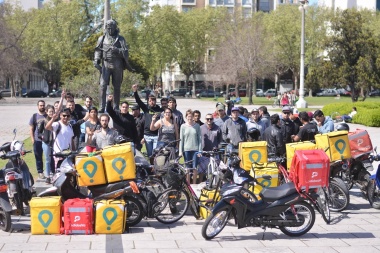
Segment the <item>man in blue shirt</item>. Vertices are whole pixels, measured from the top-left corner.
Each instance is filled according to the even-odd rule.
[[[334,131],[334,124],[331,118],[327,116],[326,118],[321,110],[316,110],[313,115],[313,116],[317,123],[318,131],[321,133],[326,133]]]

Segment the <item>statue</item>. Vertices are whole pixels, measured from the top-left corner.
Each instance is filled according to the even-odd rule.
[[[132,72],[135,70],[129,65],[128,58],[129,55],[128,50],[128,46],[124,38],[119,35],[119,30],[117,27],[117,22],[114,20],[107,20],[105,28],[105,35],[100,36],[95,49],[94,66],[101,72],[100,83],[100,101],[99,112],[104,112],[106,105],[106,90],[112,76],[112,82],[114,94],[113,93],[114,101],[114,109],[119,111],[120,95],[120,90],[123,77],[123,70],[127,69]]]

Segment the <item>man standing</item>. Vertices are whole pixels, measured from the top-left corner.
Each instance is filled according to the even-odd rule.
[[[164,109],[168,107],[168,98],[164,97],[163,98],[162,97],[160,101],[161,105],[161,108],[164,112]]]
[[[299,117],[303,125],[300,129],[300,131],[296,134],[298,135],[293,136],[293,141],[297,142],[298,141],[313,141],[315,140],[315,136],[318,132],[318,129],[316,125],[311,123],[310,124],[310,119],[307,112],[300,112],[299,115]]]
[[[162,109],[156,104],[156,97],[152,95],[149,96],[148,101],[148,105],[144,104],[140,98],[137,91],[138,87],[135,83],[132,87],[134,94],[135,99],[140,108],[143,110],[144,114],[144,137],[141,141],[141,145],[145,143],[148,156],[150,157],[153,153],[153,149],[156,148],[158,137],[158,130],[152,131],[151,132],[150,127],[152,120],[152,116],[156,113],[161,113]]]
[[[270,126],[270,115],[267,110],[267,107],[266,106],[262,106],[258,108],[259,112],[259,113],[261,120],[262,121],[266,124],[266,128]]]
[[[227,119],[224,123],[222,127],[222,131],[223,139],[225,142],[228,138],[229,139],[231,144],[236,148],[237,148],[240,142],[243,142],[247,140],[247,128],[246,123],[243,119],[239,118],[239,108],[234,106],[231,110],[231,118]]]
[[[202,139],[202,147],[204,151],[211,151],[219,147],[217,146],[222,142],[223,138],[221,129],[214,123],[214,119],[211,113],[208,113],[205,118],[205,124],[204,124],[200,127],[201,131]]]
[[[141,151],[142,147],[142,146],[141,142],[144,137],[144,125],[145,121],[144,114],[140,113],[140,108],[138,105],[134,105],[131,109],[132,109],[132,114],[134,118],[137,130],[138,140],[138,142],[135,147],[136,147],[137,150]]]
[[[176,122],[178,128],[180,129],[181,125],[184,123],[185,123],[183,116],[183,115],[178,109],[177,111],[177,106],[176,99],[174,97],[170,97],[168,100],[168,109],[169,107],[172,111],[172,114],[175,122]],[[163,113],[162,116],[163,118]]]
[[[106,108],[109,115],[112,119],[114,128],[118,131],[119,134],[123,135],[128,139],[132,141],[136,144],[138,144],[138,136],[136,126],[134,119],[134,117],[130,114],[129,113],[129,103],[125,101],[126,102],[122,102],[120,111],[115,111],[112,107],[113,95],[108,95],[107,107]],[[107,125],[108,127],[108,123],[107,121]]]
[[[123,70],[127,69],[132,72],[133,68],[129,65],[128,58],[129,57],[128,46],[124,38],[119,35],[119,31],[115,20],[108,20],[105,24],[106,34],[99,37],[95,50],[94,61],[94,66],[101,72],[100,83],[100,108],[99,112],[104,113],[106,102],[106,91],[110,81],[111,76],[114,94],[114,110],[119,110],[120,96],[120,89],[123,77]],[[100,66],[101,62],[103,66]]]
[[[201,112],[198,110],[194,110],[194,119],[195,123],[199,124],[199,126],[202,126],[204,123],[200,120],[201,118]]]
[[[258,139],[262,139],[264,132],[266,128],[267,127],[265,122],[261,120],[259,114],[259,110],[256,108],[254,108],[253,110],[252,108],[250,120],[247,122],[246,123],[247,127],[247,131],[251,129],[251,128],[255,128],[260,131],[260,135]]]
[[[217,112],[218,116],[217,119],[216,117],[214,122],[218,127],[222,128],[223,125],[226,120],[230,118],[229,117],[226,113],[225,110],[225,106],[222,104],[218,104],[216,110],[217,108]]]
[[[86,112],[89,112],[90,110],[93,106],[93,101],[92,97],[88,96],[86,96],[85,99],[85,105],[83,107]]]
[[[46,120],[45,119],[47,115],[45,111],[45,102],[44,100],[40,100],[37,102],[38,112],[33,114],[33,115],[29,121],[30,131],[30,135],[33,146],[33,151],[35,156],[36,164],[37,171],[40,179],[45,179],[45,177],[43,171],[43,160],[42,155],[43,157],[42,141],[39,137],[38,135],[38,131],[37,127],[38,121],[42,120]]]
[[[295,126],[294,122],[291,121],[289,117],[290,113],[290,107],[286,106],[284,106],[282,110],[282,114],[281,125],[282,134],[284,138],[284,143],[291,143],[292,141],[292,137],[290,136],[297,134],[297,133],[295,130]]]
[[[317,123],[318,131],[321,133],[326,133],[334,131],[334,124],[331,118],[327,116],[326,118],[321,110],[316,110],[313,115]]]
[[[101,113],[100,118],[101,129],[96,131],[92,137],[92,139],[89,139],[87,145],[91,146],[96,147],[96,150],[100,150],[107,146],[114,145],[115,143],[115,139],[118,135],[118,131],[113,129],[110,129],[108,125],[109,123],[110,117],[106,114],[102,114]]]
[[[281,131],[280,123],[280,119],[278,114],[274,114],[270,116],[271,125],[264,131],[264,136],[263,140],[267,142],[268,157],[279,157],[284,155],[285,153],[285,147],[284,138]]]

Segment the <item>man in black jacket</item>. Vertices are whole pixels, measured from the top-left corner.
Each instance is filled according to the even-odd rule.
[[[108,95],[108,98],[106,110],[113,121],[113,127],[117,130],[119,134],[123,135],[128,139],[132,141],[136,144],[138,144],[138,136],[134,118],[130,113],[129,115],[129,105],[126,101],[121,103],[121,107],[120,111],[115,111],[112,105],[113,99],[113,95]]]
[[[151,120],[152,122],[152,116],[157,113],[161,113],[163,110],[156,103],[156,97],[153,95],[149,95],[148,100],[148,105],[144,104],[140,98],[137,91],[138,87],[136,83],[132,88],[136,102],[143,111],[145,120],[144,127],[144,137],[141,141],[141,145],[145,143],[148,156],[152,156],[153,150],[156,147],[158,138],[158,130],[154,131],[150,131]]]
[[[280,119],[278,114],[274,114],[270,116],[271,125],[264,131],[264,135],[263,140],[268,142],[267,143],[268,157],[276,157],[283,156],[285,153],[285,144],[283,140],[284,140],[281,130],[280,123]]]
[[[144,139],[144,127],[145,119],[144,114],[140,113],[140,108],[138,105],[134,105],[131,109],[132,109],[132,114],[134,118],[137,130],[138,136],[138,144],[136,144],[136,149],[140,151],[141,151],[142,147],[141,140]]]
[[[292,136],[297,134],[295,124],[292,120],[291,122],[290,115],[291,111],[290,107],[286,106],[284,106],[282,110],[281,128],[283,137],[284,139],[284,143],[291,143],[292,141]]]

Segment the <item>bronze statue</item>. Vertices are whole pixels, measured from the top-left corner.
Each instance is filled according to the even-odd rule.
[[[114,93],[114,109],[119,111],[120,95],[120,90],[123,77],[123,70],[127,69],[132,72],[135,70],[129,65],[128,58],[129,55],[128,50],[128,46],[124,38],[119,35],[119,30],[117,27],[117,22],[114,20],[109,20],[106,22],[105,33],[106,34],[99,37],[95,50],[94,65],[101,73],[100,82],[100,102],[99,111],[104,113],[106,105],[106,90],[112,76],[112,81]],[[101,62],[103,66],[99,66]]]

